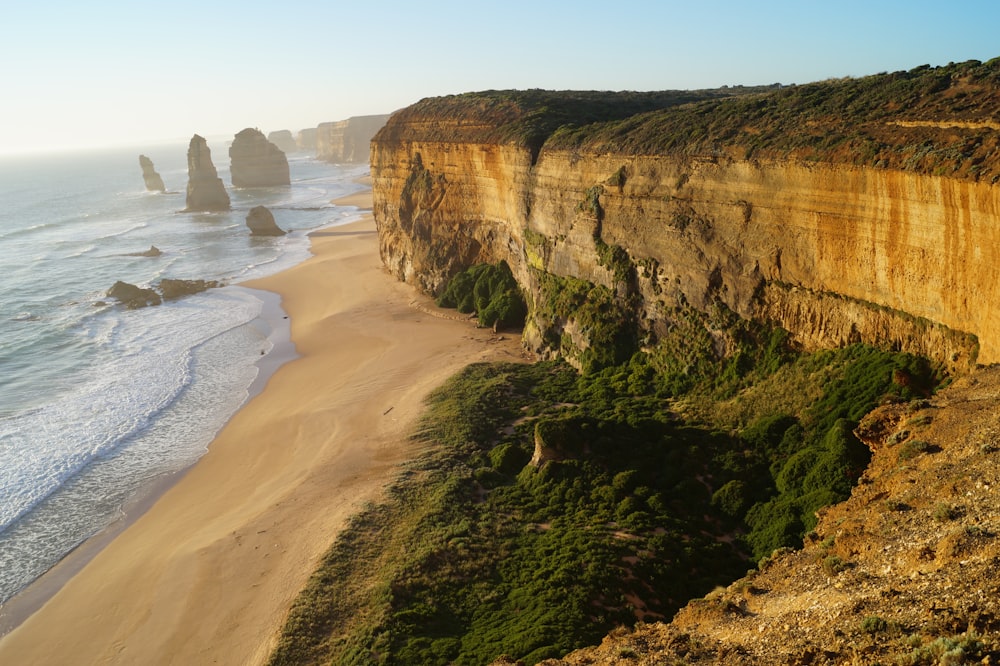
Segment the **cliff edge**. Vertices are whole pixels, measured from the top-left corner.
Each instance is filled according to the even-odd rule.
[[[635,347],[649,344],[672,323],[675,308],[688,305],[704,310],[718,302],[746,318],[780,324],[804,350],[864,342],[924,355],[959,373],[1000,359],[1000,314],[990,304],[999,296],[992,248],[998,246],[1000,156],[995,117],[1000,109],[1000,62],[970,63],[762,91],[715,91],[695,101],[681,96],[642,99],[635,93],[488,92],[424,100],[393,115],[373,140],[372,167],[374,204],[383,261],[392,274],[436,294],[451,275],[470,264],[505,260],[526,292],[531,311],[524,341],[537,352],[573,356],[591,342],[569,313],[545,313],[544,274],[580,279],[612,289],[638,322]]]

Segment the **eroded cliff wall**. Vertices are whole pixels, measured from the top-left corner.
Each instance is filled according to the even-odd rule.
[[[736,151],[719,150],[705,156],[674,153],[647,155],[477,140],[466,119],[400,113],[375,137],[371,159],[375,213],[383,262],[395,276],[435,293],[458,270],[474,263],[506,260],[537,310],[541,273],[573,277],[638,295],[639,320],[650,335],[671,325],[672,312],[681,304],[705,310],[718,301],[745,317],[781,324],[807,349],[863,342],[923,354],[958,371],[1000,360],[997,257],[994,248],[1000,247],[1000,187],[985,182],[876,166],[794,159],[744,158]],[[608,261],[607,246],[619,246],[627,252],[636,274],[627,277]],[[526,343],[542,349],[546,335],[537,318],[526,327]],[[569,321],[561,321],[557,333],[578,335]]]
[[[315,141],[318,159],[330,162],[339,163],[367,162],[369,158],[369,145],[372,138],[386,122],[388,115],[373,115],[371,116],[356,116],[342,121],[322,123],[316,128]]]

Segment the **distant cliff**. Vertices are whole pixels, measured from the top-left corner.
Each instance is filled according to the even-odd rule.
[[[452,274],[471,264],[506,260],[526,292],[531,310],[524,341],[537,351],[573,357],[592,343],[590,332],[568,312],[552,312],[547,276],[578,279],[608,288],[638,324],[637,346],[654,345],[658,334],[672,326],[679,308],[724,306],[747,318],[780,324],[806,349],[865,342],[925,355],[958,372],[1000,360],[1000,312],[993,306],[1000,294],[994,249],[1000,246],[1000,156],[996,118],[1000,109],[1000,62],[970,63],[762,91],[718,91],[698,101],[677,97],[638,99],[635,93],[492,92],[424,100],[393,115],[371,143],[374,208],[383,262],[392,273],[428,292],[438,292]]]
[[[373,115],[371,116],[356,116],[342,121],[322,123],[317,127],[315,139],[318,159],[334,163],[369,162],[369,145],[372,138],[388,119],[388,115]]]
[[[268,133],[267,140],[279,148],[287,156],[288,153],[297,151],[299,149],[295,140],[290,130],[277,130]]]

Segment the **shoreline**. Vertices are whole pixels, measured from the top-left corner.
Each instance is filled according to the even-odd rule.
[[[407,437],[427,392],[461,367],[477,360],[520,357],[519,340],[498,340],[490,331],[421,312],[433,303],[384,273],[379,259],[373,219],[369,212],[359,221],[310,233],[313,257],[279,274],[239,285],[278,294],[290,320],[291,343],[266,355],[277,367],[224,426],[198,463],[164,481],[165,489],[147,496],[148,506],[132,506],[119,523],[82,544],[42,578],[56,576],[57,589],[46,603],[0,640],[0,661],[35,663],[260,663],[268,657],[291,603],[339,531],[364,502],[376,500],[399,467],[416,450]],[[338,199],[337,203],[371,209],[370,191]],[[41,578],[13,599],[33,591]],[[66,561],[86,557],[72,569]],[[55,626],[60,640],[51,640]]]

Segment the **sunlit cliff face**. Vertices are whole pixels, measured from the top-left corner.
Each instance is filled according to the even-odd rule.
[[[534,164],[528,150],[507,145],[410,141],[396,144],[375,142],[372,160],[375,206],[383,260],[392,273],[433,293],[460,267],[483,261],[507,260],[521,284],[533,294],[533,268],[615,287],[613,272],[600,263],[597,242],[623,247],[636,265],[644,319],[656,322],[681,300],[702,309],[717,299],[744,316],[777,322],[809,349],[865,341],[923,354],[957,369],[1000,359],[997,313],[990,305],[997,297],[993,251],[1000,240],[996,189],[984,184],[890,170],[811,163],[647,156],[596,155],[542,150]]]

